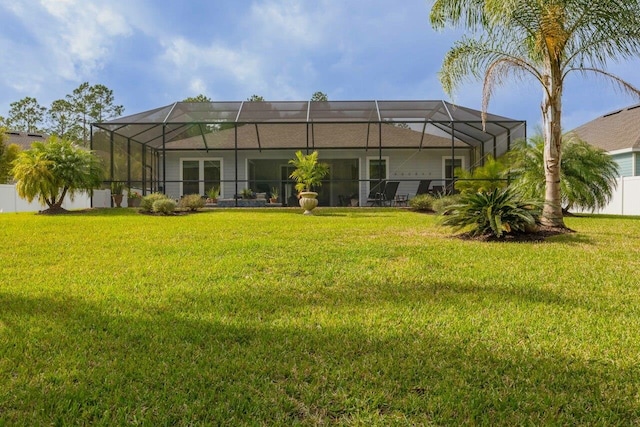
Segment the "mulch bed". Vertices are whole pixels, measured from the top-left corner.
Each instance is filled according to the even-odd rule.
[[[543,242],[549,237],[571,233],[575,233],[575,231],[568,228],[563,228],[543,226],[539,226],[536,231],[527,233],[513,233],[505,234],[500,238],[490,235],[473,236],[468,233],[459,234],[459,235],[454,236],[463,240],[469,240],[493,242]]]

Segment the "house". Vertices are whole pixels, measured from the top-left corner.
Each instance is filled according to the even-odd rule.
[[[525,137],[525,121],[488,114],[484,123],[480,111],[440,101],[284,101],[280,102],[214,102],[196,103],[180,102],[118,119],[92,125],[92,146],[109,164],[109,181],[122,181],[145,192],[160,191],[176,199],[186,194],[203,194],[214,185],[221,188],[221,198],[232,198],[246,189],[264,193],[276,187],[285,205],[294,195],[293,182],[289,177],[293,167],[287,163],[299,149],[304,152],[318,151],[320,160],[329,164],[330,172],[318,195],[321,206],[337,206],[355,198],[363,206],[370,191],[383,181],[399,181],[398,194],[414,195],[420,182],[428,180],[431,186],[451,187],[454,179],[453,172],[456,167],[471,168],[481,164],[488,153],[498,157],[508,150],[513,141]]]
[[[579,137],[591,145],[601,148],[611,155],[618,165],[619,178],[611,202],[598,213],[629,215],[640,215],[640,104],[608,113],[578,127],[572,131]]]
[[[610,154],[618,164],[620,177],[640,176],[640,103],[623,109],[608,113],[578,127],[572,131],[591,145],[601,148]]]
[[[19,146],[22,150],[26,150],[31,148],[31,143],[36,141],[41,142],[45,142],[49,135],[38,133],[30,133],[18,131],[6,131],[5,134],[8,138],[6,142],[7,146],[11,144],[15,144]]]

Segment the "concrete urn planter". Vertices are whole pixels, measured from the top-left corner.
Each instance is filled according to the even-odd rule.
[[[319,194],[315,192],[300,192],[299,205],[305,210],[303,214],[306,215],[313,215],[312,211],[318,204],[317,196]]]

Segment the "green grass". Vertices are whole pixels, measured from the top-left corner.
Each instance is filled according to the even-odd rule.
[[[627,425],[640,423],[640,291],[640,218],[574,217],[565,221],[579,233],[554,237],[543,243],[486,243],[454,239],[428,215],[390,209],[320,209],[315,217],[303,216],[299,210],[222,210],[175,217],[143,216],[123,208],[62,216],[2,214],[0,223],[0,425],[327,425]]]

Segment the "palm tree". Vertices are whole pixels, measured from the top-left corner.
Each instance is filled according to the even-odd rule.
[[[562,141],[561,180],[560,185],[562,208],[567,211],[576,208],[594,211],[606,207],[613,195],[613,190],[617,187],[618,167],[614,159],[601,149],[594,147],[582,140],[574,133],[564,134]],[[541,198],[544,194],[545,181],[543,163],[544,141],[542,135],[536,135],[527,142],[523,140],[516,143],[513,149],[507,156],[512,167],[511,171],[514,181],[512,185],[528,198]]]
[[[640,51],[640,0],[435,0],[430,15],[432,27],[441,29],[448,25],[461,26],[471,30],[476,37],[463,37],[445,56],[440,76],[443,87],[449,94],[467,77],[483,78],[483,100],[482,111],[486,112],[493,90],[511,76],[519,77],[530,76],[540,83],[543,90],[543,100],[541,106],[544,143],[545,204],[542,219],[543,224],[555,227],[564,227],[560,191],[562,98],[565,79],[573,72],[600,75],[627,92],[640,96],[640,91],[628,83],[604,70],[608,60],[619,58],[626,59],[637,56]]]
[[[69,141],[51,136],[47,143],[34,142],[31,149],[21,152],[15,161],[12,172],[16,182],[16,188],[19,196],[30,202],[37,198],[43,206],[48,206],[48,212],[54,213],[64,211],[62,206],[65,196],[69,195],[72,200],[77,193],[87,192],[91,195],[94,189],[100,186],[104,172],[100,159],[93,153],[75,145]]]

